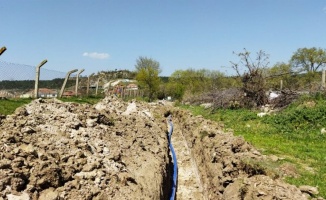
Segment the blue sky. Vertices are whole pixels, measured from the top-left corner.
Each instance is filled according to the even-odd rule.
[[[326,0],[159,0],[32,0],[0,0],[0,47],[7,46],[7,51],[0,56],[0,60],[10,62],[35,66],[45,59],[49,61],[43,68],[65,72],[74,69],[85,69],[83,76],[103,70],[128,69],[134,71],[137,57],[144,56],[155,59],[160,63],[162,70],[161,75],[168,76],[178,69],[205,69],[217,70],[229,74],[234,73],[229,62],[240,60],[232,52],[241,52],[245,48],[254,54],[261,49],[270,55],[271,66],[277,62],[287,62],[298,48],[309,47],[316,47],[326,49]]]

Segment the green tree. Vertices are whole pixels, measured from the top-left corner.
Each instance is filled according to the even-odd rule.
[[[152,101],[156,96],[159,88],[160,82],[159,74],[161,71],[159,62],[156,61],[150,58],[144,57],[139,57],[136,62],[135,69],[136,67],[136,79],[140,85],[141,87],[145,89],[148,95],[149,99],[149,101]]]
[[[180,100],[184,97],[188,97],[209,91],[218,89],[222,89],[226,88],[231,85],[234,85],[231,79],[227,79],[224,74],[218,71],[213,70],[201,69],[197,70],[193,69],[189,69],[185,70],[177,70],[170,76],[169,81],[167,85],[167,93],[174,98]]]
[[[298,69],[295,71],[315,72],[319,69],[326,66],[326,51],[320,48],[312,47],[314,48],[300,48],[295,52],[291,58],[290,63],[293,69]]]
[[[276,89],[280,89],[280,84],[282,79],[283,87],[284,88],[293,89],[298,88],[298,82],[293,75],[290,64],[285,63],[281,62],[283,63],[276,63],[273,67],[266,69],[266,83],[268,88]]]

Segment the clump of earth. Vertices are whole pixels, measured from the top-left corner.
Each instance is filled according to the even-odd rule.
[[[14,114],[0,117],[0,199],[21,200],[92,199],[96,200],[113,199],[169,199],[172,185],[173,163],[168,145],[166,116],[171,113],[174,125],[174,129],[172,142],[175,147],[179,166],[179,174],[176,199],[307,199],[312,195],[317,195],[318,191],[303,192],[299,188],[283,182],[282,178],[269,173],[257,164],[267,159],[241,137],[235,137],[231,132],[223,132],[223,126],[219,124],[200,117],[196,117],[185,111],[175,108],[165,101],[150,104],[136,101],[125,102],[113,96],[108,96],[96,105],[69,103],[62,102],[56,99],[36,99],[29,104],[17,109]]]

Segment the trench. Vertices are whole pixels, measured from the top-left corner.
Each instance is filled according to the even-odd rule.
[[[182,130],[179,125],[172,122],[171,116],[167,118],[168,126],[169,155],[169,163],[167,176],[169,177],[165,179],[167,184],[165,184],[169,189],[168,196],[164,199],[176,200],[174,199],[187,200],[204,200],[208,199],[205,194],[196,161],[195,160],[184,136]]]

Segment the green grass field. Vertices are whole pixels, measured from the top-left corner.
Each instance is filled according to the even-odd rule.
[[[0,114],[5,115],[12,114],[16,109],[17,108],[21,106],[31,102],[33,100],[31,99],[0,99]]]
[[[196,115],[201,115],[208,119],[224,123],[226,129],[232,129],[235,135],[241,135],[250,143],[258,149],[264,154],[268,155],[272,154],[284,159],[278,161],[280,165],[287,162],[294,166],[297,176],[290,177],[286,177],[286,181],[297,186],[304,185],[310,185],[318,188],[321,196],[326,198],[326,134],[321,131],[324,127],[326,130],[326,100],[320,97],[303,97],[284,110],[278,113],[262,117],[257,117],[258,112],[245,109],[232,110],[228,109],[221,109],[213,110],[205,109],[199,106],[180,106],[191,111]]]

